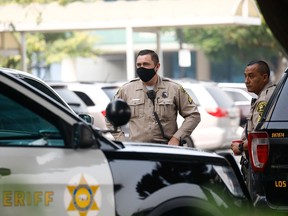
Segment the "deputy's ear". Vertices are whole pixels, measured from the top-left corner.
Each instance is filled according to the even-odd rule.
[[[157,73],[157,71],[158,71],[160,67],[160,63],[158,63],[155,68]]]

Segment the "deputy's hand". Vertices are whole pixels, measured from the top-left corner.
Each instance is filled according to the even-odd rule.
[[[233,151],[234,155],[241,155],[242,153],[243,152],[239,151],[239,144],[242,142],[232,142],[231,145],[231,150]]]
[[[173,137],[169,140],[168,145],[172,145],[179,146],[180,142],[177,138]]]

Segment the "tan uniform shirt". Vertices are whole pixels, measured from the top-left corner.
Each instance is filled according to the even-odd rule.
[[[249,132],[254,131],[257,125],[261,118],[268,101],[270,98],[275,88],[275,85],[270,82],[263,88],[258,97],[254,103],[252,104],[251,105],[250,111],[247,117],[247,124],[246,122],[247,132],[245,128],[244,130],[241,137],[244,142],[246,139],[246,133],[248,134]]]
[[[131,141],[147,142],[168,143],[167,139],[163,138],[161,131],[153,113],[155,111],[158,115],[165,134],[170,138],[173,136],[178,139],[190,136],[192,132],[196,127],[200,121],[200,115],[197,106],[181,85],[169,79],[158,76],[158,81],[154,89],[156,93],[155,104],[147,97],[147,89],[139,78],[133,80],[123,85],[119,90],[115,96],[115,98],[120,98],[126,101],[129,105],[131,109],[131,118],[129,122],[129,137]],[[184,121],[179,129],[177,125],[177,112],[184,118]],[[113,134],[116,140],[123,140],[123,136],[119,136],[119,134]]]

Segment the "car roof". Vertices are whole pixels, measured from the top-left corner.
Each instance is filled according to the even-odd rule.
[[[246,89],[246,87],[245,83],[237,83],[225,82],[222,82],[218,83],[218,86],[221,87],[226,87],[235,88],[239,88],[244,89],[242,88]]]
[[[250,102],[252,98],[252,95],[250,94],[246,91],[242,89],[234,88],[225,87],[221,88],[225,91],[234,92],[236,92],[242,95]]]
[[[245,83],[229,83],[225,82],[227,83],[218,83],[218,86],[221,88],[230,88],[241,89],[245,91],[249,94],[254,98],[257,98],[257,95],[253,93],[247,91],[247,89]]]
[[[98,106],[101,110],[105,110],[107,105],[111,100],[103,89],[104,87],[108,85],[107,83],[95,82],[63,82],[50,82],[49,80],[48,84],[52,86],[54,88],[58,86],[64,85],[69,89],[73,91],[85,102],[87,106]]]
[[[200,81],[192,80],[192,83],[188,80],[183,80],[185,81],[179,80],[181,81],[178,81],[186,90],[190,95],[197,105],[210,108],[215,107],[229,107],[234,105],[233,101],[222,89],[218,87],[217,83],[209,81]]]
[[[6,73],[8,73],[18,78],[23,80],[27,83],[31,85],[31,86],[44,93],[55,100],[60,103],[66,107],[72,112],[75,114],[75,113],[73,110],[61,96],[52,88],[45,82],[39,78],[27,72],[22,71],[14,69],[8,68],[0,67],[0,70]]]

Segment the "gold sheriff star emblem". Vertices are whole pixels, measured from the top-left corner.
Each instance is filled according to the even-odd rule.
[[[81,175],[79,184],[77,185],[68,185],[67,188],[72,198],[67,209],[68,212],[74,211],[78,211],[80,216],[87,216],[88,212],[91,211],[99,211],[99,208],[94,198],[96,193],[99,188],[99,185],[89,185],[87,181],[83,175]]]

